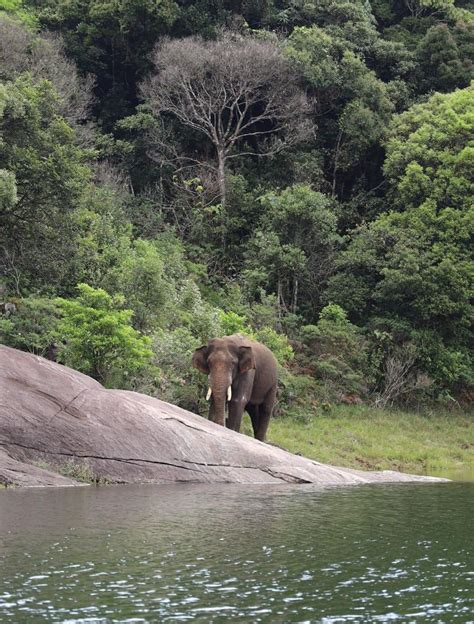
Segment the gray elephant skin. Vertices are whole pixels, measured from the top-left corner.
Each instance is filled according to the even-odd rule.
[[[275,402],[277,387],[277,363],[275,357],[267,347],[240,334],[214,339],[194,352],[192,360],[193,366],[209,377],[209,389],[207,397],[210,401],[209,420],[239,432],[244,410],[248,412],[251,419],[254,435],[257,440],[264,441]],[[225,418],[226,404],[228,408],[227,423]]]

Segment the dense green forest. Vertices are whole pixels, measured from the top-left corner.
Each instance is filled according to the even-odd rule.
[[[277,411],[297,417],[315,413],[332,403],[370,401],[382,407],[398,403],[417,405],[429,402],[466,403],[473,396],[472,333],[474,114],[474,9],[467,1],[431,0],[0,0],[0,263],[0,342],[56,359],[95,377],[107,386],[136,389],[203,413],[205,381],[190,366],[192,351],[212,337],[243,331],[272,347],[281,365],[281,385]]]

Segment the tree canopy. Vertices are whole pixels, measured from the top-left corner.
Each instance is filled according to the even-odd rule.
[[[350,396],[387,405],[397,401],[462,401],[472,396],[473,156],[473,12],[463,0],[304,0],[270,0],[251,2],[236,0],[3,0],[0,4],[0,339],[7,344],[66,362],[112,385],[150,392],[195,411],[204,408],[195,389],[202,382],[189,366],[192,350],[212,337],[240,331],[258,338],[275,350],[281,366],[281,413],[301,414],[305,397],[313,407]]]
[[[157,157],[171,152],[169,158],[182,167],[190,168],[193,164],[204,170],[215,170],[221,204],[226,202],[226,164],[231,159],[252,155],[271,156],[298,143],[311,133],[311,124],[304,119],[310,108],[304,92],[298,87],[297,78],[275,42],[242,37],[224,32],[217,41],[208,41],[195,37],[166,41],[157,47],[153,56],[155,71],[142,85],[142,92],[148,106],[157,117],[163,116],[165,125],[168,116],[206,143],[199,149],[181,153],[172,138],[157,139]],[[207,156],[206,144],[213,147],[215,164]]]

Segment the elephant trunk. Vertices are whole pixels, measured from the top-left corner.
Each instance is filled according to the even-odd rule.
[[[211,403],[210,408],[210,419],[220,425],[225,426],[225,413],[226,401],[230,400],[231,396],[231,381],[227,372],[219,372],[210,376]]]

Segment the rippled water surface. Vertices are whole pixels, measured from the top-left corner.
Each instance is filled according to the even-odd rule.
[[[440,484],[370,486],[318,489],[308,486],[265,487],[180,485],[170,486],[132,486],[0,492],[0,622],[237,622],[474,622],[474,567],[472,552],[474,521],[474,483],[444,483]]]

